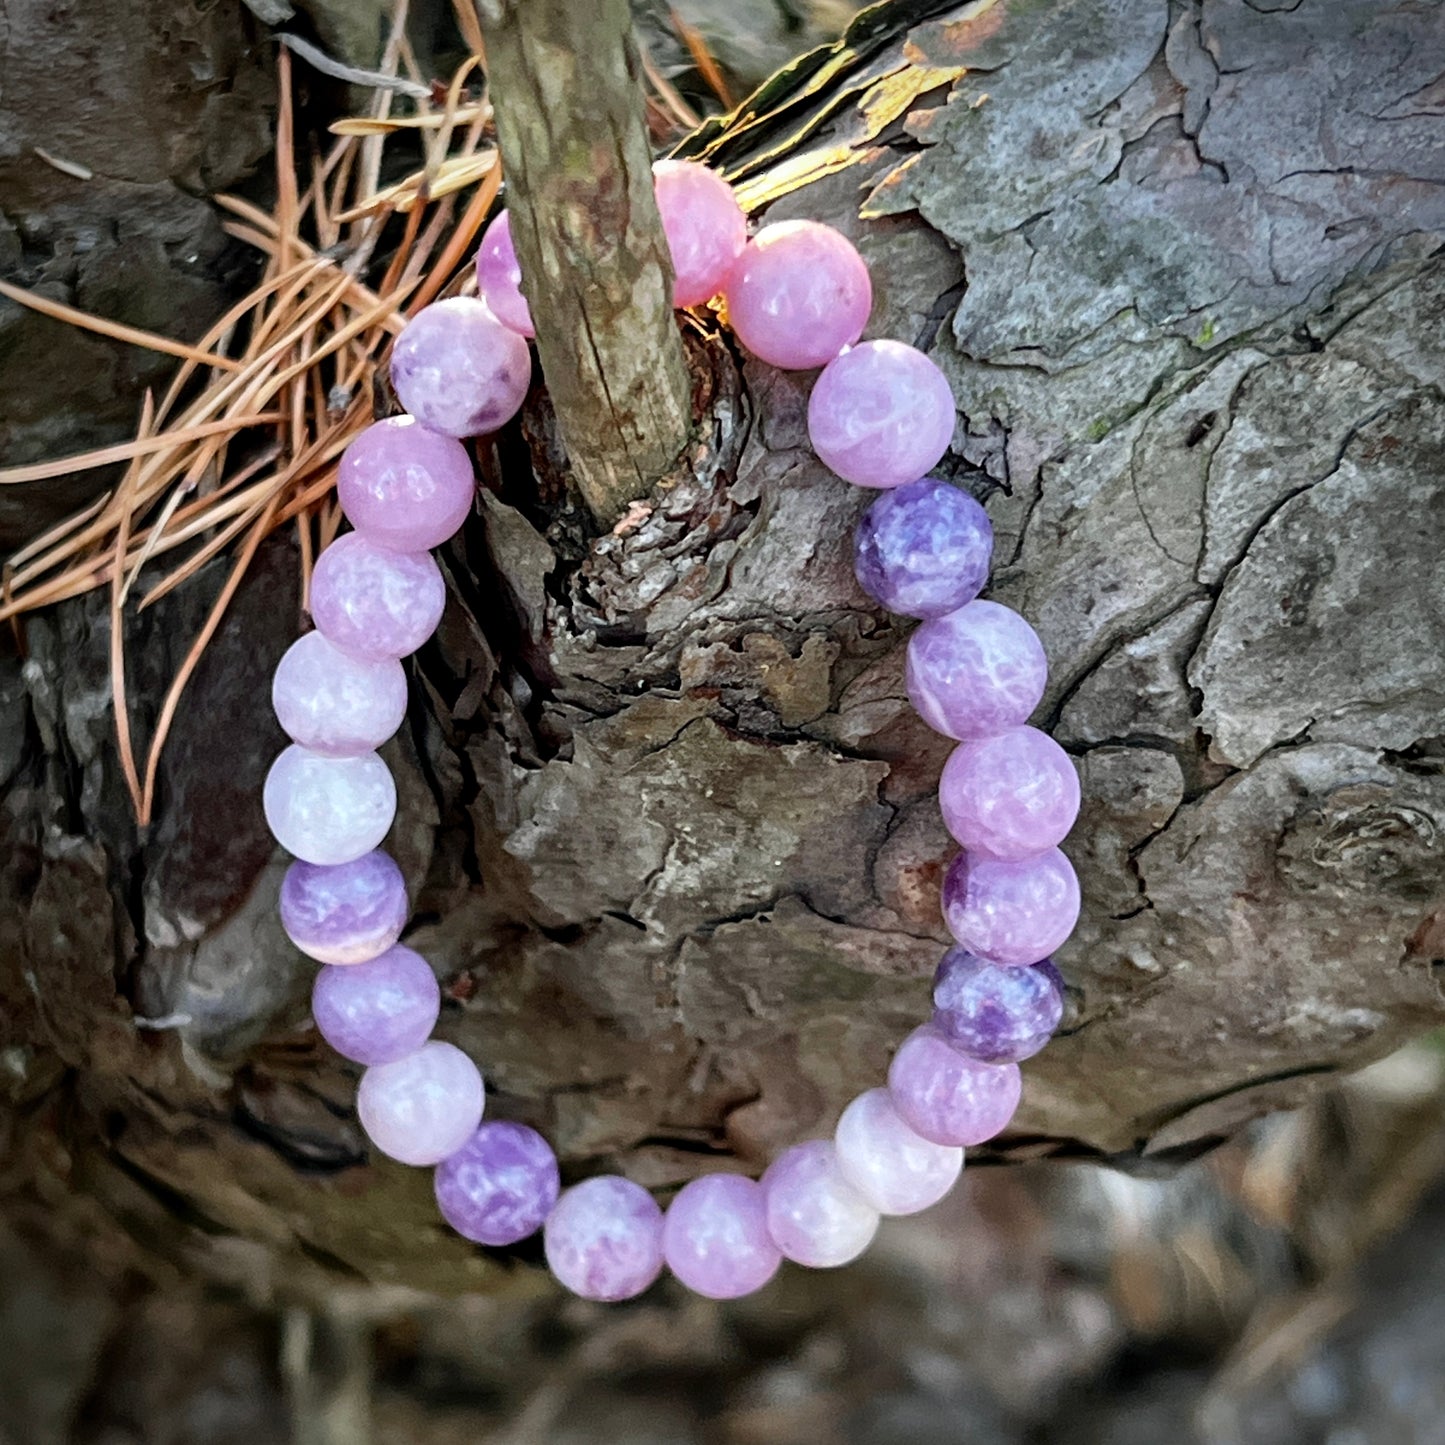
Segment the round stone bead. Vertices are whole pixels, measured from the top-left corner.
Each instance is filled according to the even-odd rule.
[[[524,338],[498,320],[484,300],[474,297],[452,297],[426,306],[411,320],[393,344],[390,371],[393,387],[403,406],[424,425],[452,437],[472,437],[494,432],[514,416],[524,402],[531,380],[531,354]]]
[[[546,1221],[544,1233],[545,1256],[554,1275],[566,1288],[586,1299],[610,1302],[632,1298],[646,1289],[660,1274],[663,1263],[661,1209],[645,1189],[619,1176],[597,1176],[564,1191]]]
[[[445,605],[445,585],[437,562],[426,552],[404,553],[380,547],[354,531],[338,538],[322,552],[313,570],[309,596],[311,613],[318,632],[338,648],[358,658],[397,659],[411,654],[427,640],[438,625]]]
[[[279,723],[293,741],[315,752],[337,757],[352,757],[372,751],[395,733],[406,715],[407,693],[406,673],[397,659],[365,659],[343,652],[315,630],[297,639],[283,656],[273,676],[272,701]]]
[[[1025,967],[998,966],[987,962],[956,946],[945,955],[935,977],[933,1026],[958,1050],[976,1060],[992,1064],[1022,1061],[1041,1051],[1062,1019],[1063,998],[1056,971],[1048,960]]]
[[[813,221],[783,221],[763,227],[745,247],[726,284],[727,319],[744,347],[764,361],[784,369],[807,369],[824,365],[859,338],[868,319],[872,301],[871,284],[865,264],[852,244],[838,231]]]
[[[439,1015],[441,996],[437,980],[426,960],[409,948],[397,944],[378,957],[356,965],[328,966],[318,972],[312,991],[312,1017],[323,1038],[343,1057],[368,1066],[390,1063],[418,1050],[428,1039]]]
[[[664,160],[653,165],[656,198],[675,274],[673,301],[678,308],[701,305],[720,292],[747,243],[746,219],[726,181],[703,165],[690,161]]]
[[[483,236],[476,259],[476,268],[479,291],[496,318],[505,326],[524,338],[533,338],[535,332],[528,302],[521,289],[522,274],[511,235],[510,214],[504,209],[488,226]]]
[[[926,1209],[944,1197],[958,1180],[964,1161],[962,1148],[934,1143],[920,1136],[901,1118],[887,1090],[878,1087],[857,1096],[842,1113],[835,1135],[837,1158],[843,1173],[870,1205],[884,1215],[908,1215]]]
[[[987,580],[992,550],[992,528],[984,508],[967,493],[944,482],[923,478],[884,493],[868,508],[860,522],[855,541],[855,573],[861,586],[876,601],[893,613],[924,619],[941,617],[973,601]]]
[[[462,443],[423,425],[413,416],[396,416],[376,422],[361,432],[342,454],[336,487],[342,510],[357,532],[379,546],[401,552],[423,552],[445,541],[461,527],[472,507],[475,485],[471,462]]]
[[[692,1180],[676,1195],[665,1214],[662,1239],[664,1257],[673,1274],[694,1292],[712,1299],[732,1299],[754,1292],[770,1280],[780,1265],[781,1254],[768,1231],[764,1192],[758,1183],[738,1175],[714,1174]]]
[[[925,1025],[913,1031],[895,1054],[888,1076],[888,1090],[899,1116],[918,1135],[939,1145],[969,1147],[980,1144],[1002,1131],[1012,1118],[1021,1097],[1021,1075],[1016,1063],[985,1064],[959,1053],[937,1030]]]
[[[540,1230],[557,1200],[560,1187],[558,1164],[550,1146],[537,1131],[512,1121],[484,1122],[467,1143],[436,1166],[434,1188],[439,1210],[452,1228],[473,1242],[496,1247],[513,1244]]]
[[[924,622],[911,636],[907,650],[906,683],[911,702],[924,721],[935,730],[960,741],[988,735],[1024,723],[1042,698],[1047,676],[1047,665],[1043,647],[1032,627],[1015,611],[991,601],[974,601],[952,613]]]
[[[396,787],[387,766],[375,752],[347,758],[329,757],[294,744],[280,754],[269,771],[263,788],[263,808],[270,830],[282,847],[304,862],[321,865],[348,864],[377,847],[388,831],[395,815]]]
[[[1025,859],[1058,845],[1073,826],[1080,807],[1080,786],[1077,772],[1068,754],[1051,738],[1035,728],[1022,726],[959,745],[944,765],[939,784],[939,805],[949,833],[968,850],[1006,859]]]
[[[481,1075],[468,1055],[449,1043],[432,1040],[405,1057],[366,1069],[358,1086],[357,1109],[363,1128],[374,1145],[387,1156],[412,1166],[435,1165],[462,1147],[477,1129],[483,1112],[484,1090]]]
[[[280,887],[279,908],[282,926],[294,945],[310,958],[329,965],[354,965],[378,956],[397,942],[408,918],[408,901],[402,871],[388,854],[376,849],[346,864],[319,866],[299,860],[290,865]]]
[[[960,853],[946,872],[941,898],[945,920],[956,941],[981,958],[998,965],[1030,965],[1050,956],[1072,933],[1080,912],[1080,891],[1076,875],[1067,858],[1055,847],[1026,860],[1002,860],[979,854]]]
[[[950,445],[956,416],[953,394],[941,370],[919,350],[901,342],[887,339],[861,342],[827,363],[808,400],[809,439],[821,460],[840,477],[863,487],[888,489],[921,479],[939,461]]]
[[[844,1176],[832,1141],[814,1140],[791,1147],[776,1158],[761,1177],[769,1233],[784,1257],[811,1267],[832,1267],[846,1264],[862,1253],[877,1232],[879,1213]]]

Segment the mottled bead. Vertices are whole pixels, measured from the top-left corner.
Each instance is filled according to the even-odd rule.
[[[475,1243],[496,1247],[514,1244],[539,1230],[558,1199],[560,1185],[557,1159],[544,1138],[530,1127],[509,1121],[484,1122],[467,1143],[436,1166],[433,1187],[440,1212],[452,1228]]]
[[[458,530],[471,510],[476,486],[469,456],[460,441],[422,425],[412,416],[395,416],[371,424],[344,450],[339,465],[337,491],[342,510],[356,531],[379,546],[401,552],[420,552],[441,544]]]
[[[362,1075],[357,1094],[358,1113],[365,1132],[379,1151],[400,1162],[417,1167],[437,1164],[463,1146],[479,1126],[484,1106],[484,1088],[480,1073],[468,1055],[449,1043],[432,1040],[401,1059],[368,1068]]]
[[[435,302],[417,313],[393,344],[389,374],[399,402],[422,424],[454,438],[492,434],[520,410],[531,382],[531,354],[524,338],[500,322],[483,299],[458,296]]]
[[[1063,999],[1052,964],[1046,960],[1032,966],[1002,966],[988,963],[958,946],[946,953],[934,978],[932,1025],[958,1050],[976,1060],[992,1064],[1022,1061],[1039,1052],[1049,1040],[1062,1018]]]
[[[287,870],[279,892],[279,911],[283,928],[295,946],[312,959],[328,965],[354,965],[376,957],[398,940],[408,918],[408,900],[402,872],[389,855],[376,849],[348,863],[321,867],[297,859]]]
[[[936,731],[960,740],[986,736],[1025,722],[1042,698],[1047,676],[1047,663],[1042,645],[1033,629],[1017,612],[991,601],[974,601],[952,613],[922,623],[911,636],[907,650],[906,683],[911,702],[924,721]]]
[[[841,1171],[870,1205],[885,1215],[908,1215],[926,1209],[944,1197],[957,1181],[964,1163],[962,1148],[935,1143],[920,1136],[900,1117],[886,1088],[875,1088],[857,1096],[844,1110],[835,1133],[835,1147]]]
[[[783,221],[763,227],[745,247],[724,288],[728,320],[741,343],[760,359],[785,370],[821,367],[858,340],[867,322],[873,298],[867,267],[851,243],[840,232],[814,221]]]
[[[664,1220],[662,1240],[665,1260],[675,1276],[696,1293],[715,1300],[737,1298],[758,1290],[774,1276],[782,1256],[768,1231],[764,1192],[759,1184],[742,1176],[718,1173],[701,1177],[688,1182],[669,1205]]]
[[[268,773],[263,789],[263,808],[270,830],[282,847],[307,863],[327,865],[349,863],[376,848],[392,825],[396,804],[396,790],[390,771],[375,752],[348,758],[327,757],[294,744],[280,754]]]
[[[863,487],[888,489],[919,480],[943,457],[952,438],[956,415],[952,390],[940,369],[918,349],[890,339],[862,342],[827,363],[810,396],[807,416],[810,440],[819,458],[839,477]]]
[[[488,226],[483,236],[476,259],[476,272],[480,294],[498,320],[521,337],[531,339],[535,333],[528,302],[521,289],[522,273],[511,234],[510,212],[503,210]]]
[[[719,293],[747,243],[746,219],[726,181],[705,166],[690,161],[664,160],[653,164],[656,199],[675,274],[673,304],[679,308],[700,305]]]
[[[392,1062],[416,1051],[427,1041],[439,1015],[441,995],[437,980],[426,960],[409,948],[397,944],[377,957],[356,965],[323,967],[317,974],[312,991],[312,1017],[323,1038],[339,1055],[367,1066]]]
[[[659,1275],[663,1265],[661,1209],[645,1189],[619,1176],[600,1176],[585,1181],[563,1192],[547,1219],[544,1234],[545,1255],[552,1272],[561,1284],[583,1298],[600,1301],[620,1301],[641,1294]]]
[[[339,649],[315,630],[298,638],[283,656],[273,675],[272,702],[279,723],[293,741],[315,752],[338,757],[352,757],[374,750],[395,733],[405,716],[407,697],[406,675],[398,660],[358,658]]]
[[[999,965],[1030,965],[1052,954],[1071,935],[1080,911],[1080,891],[1076,875],[1067,858],[1056,847],[1023,861],[998,859],[982,854],[959,853],[946,873],[942,891],[943,916],[956,941],[981,958]]]
[[[872,1240],[879,1224],[879,1213],[844,1176],[832,1141],[814,1140],[791,1147],[778,1156],[761,1177],[769,1233],[783,1256],[810,1267],[833,1267],[845,1264],[859,1256]]]
[[[861,586],[872,598],[893,613],[924,619],[941,617],[973,601],[987,580],[992,550],[992,528],[984,508],[967,493],[946,483],[924,478],[903,485],[880,496],[861,517],[855,540],[855,573]]]
[[[445,585],[437,562],[426,552],[402,553],[379,546],[354,531],[338,538],[319,556],[312,574],[309,596],[310,610],[318,632],[343,651],[362,658],[399,659],[417,650],[435,630],[445,606]]]
[[[941,1145],[972,1147],[994,1137],[1010,1123],[1021,1097],[1021,1075],[1016,1063],[988,1064],[964,1056],[931,1026],[922,1026],[909,1035],[895,1055],[888,1076],[888,1090],[899,1116],[920,1136]]]
[[[948,831],[965,849],[1007,859],[1024,859],[1056,846],[1068,833],[1078,814],[1081,799],[1078,775],[1070,756],[1046,734],[1031,727],[1021,726],[959,745],[946,762],[939,781],[939,805]]]

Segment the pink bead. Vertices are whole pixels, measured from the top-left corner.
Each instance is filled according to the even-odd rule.
[[[845,1264],[859,1256],[871,1241],[879,1224],[879,1212],[860,1194],[843,1173],[832,1141],[814,1140],[790,1148],[777,1157],[762,1176],[769,1233],[784,1257],[811,1267],[833,1267]]]
[[[530,339],[535,333],[528,303],[521,289],[522,273],[511,235],[509,212],[504,210],[487,226],[476,259],[476,267],[479,291],[498,320],[522,337]]]
[[[357,1107],[362,1126],[377,1150],[407,1165],[420,1166],[435,1165],[465,1145],[479,1125],[484,1107],[484,1086],[476,1066],[466,1054],[449,1043],[433,1040],[401,1059],[366,1069],[358,1086]]]
[[[1080,911],[1080,892],[1077,877],[1067,858],[1057,848],[1023,860],[1002,860],[982,854],[959,853],[946,873],[941,897],[945,922],[959,943],[983,960],[1000,965],[1031,965],[1049,956],[1071,935]]]
[[[895,1054],[888,1076],[889,1093],[900,1118],[918,1135],[937,1144],[970,1147],[980,1144],[1002,1131],[1012,1118],[1021,1097],[1021,1075],[1017,1063],[988,1064],[975,1061],[958,1052],[931,1025],[914,1030]]]
[[[945,823],[952,836],[969,851],[1014,860],[1031,857],[1059,844],[1073,825],[1080,807],[1079,775],[1067,753],[1052,739],[1035,728],[1023,726],[960,745],[948,758],[941,775],[938,798]]]
[[[836,230],[812,221],[786,221],[765,226],[745,248],[725,287],[728,320],[742,344],[762,360],[784,369],[806,369],[825,365],[862,335],[872,304],[871,282],[865,264],[852,244]]]
[[[706,303],[721,291],[747,242],[746,220],[727,182],[700,163],[664,159],[653,166],[657,202],[675,273],[674,306],[689,307]]]
[[[397,659],[364,659],[345,653],[314,630],[298,638],[282,658],[273,676],[272,703],[279,723],[292,740],[315,752],[338,757],[353,757],[374,750],[395,733],[405,717],[407,701],[406,673]]]
[[[940,1145],[920,1136],[901,1118],[886,1089],[877,1088],[858,1095],[842,1113],[835,1135],[837,1158],[844,1175],[870,1205],[885,1215],[909,1215],[927,1208],[942,1199],[956,1183],[964,1163],[962,1148]]]
[[[294,744],[279,755],[266,777],[262,803],[270,830],[282,847],[304,862],[326,865],[350,863],[377,847],[391,826],[396,806],[396,786],[386,765],[375,752],[348,758],[328,757]]]
[[[495,317],[485,301],[472,297],[453,297],[426,306],[410,321],[393,345],[390,368],[393,387],[402,405],[423,424],[451,437],[470,437],[493,433],[519,411],[531,382],[531,356],[525,340]]]
[[[922,479],[947,451],[952,438],[956,416],[953,394],[941,370],[920,350],[899,342],[885,339],[860,343],[829,361],[816,383],[809,400],[808,425],[811,442],[820,459],[842,479],[870,488],[889,489]]]
[[[758,1183],[738,1175],[713,1174],[690,1181],[674,1198],[665,1215],[662,1237],[664,1256],[673,1274],[694,1292],[713,1299],[734,1299],[754,1292],[773,1278],[782,1258],[768,1231],[764,1193]]]
[[[400,658],[411,654],[429,638],[439,622],[445,605],[445,585],[437,562],[426,552],[403,553],[381,547],[354,531],[337,538],[322,553],[315,566],[310,585],[310,610],[318,632],[339,648],[355,656],[375,659]]]
[[[663,1263],[662,1237],[663,1217],[660,1208],[645,1189],[619,1176],[600,1176],[585,1181],[563,1192],[544,1225],[544,1247],[548,1264],[559,1283],[585,1299],[613,1302],[631,1298],[645,1290],[660,1274]]]
[[[400,552],[421,552],[441,544],[458,530],[471,510],[476,486],[470,460],[461,442],[421,425],[413,416],[396,416],[371,424],[348,446],[341,457],[337,488],[342,509],[356,531],[378,546]]]
[[[398,944],[377,957],[358,964],[326,967],[317,972],[312,994],[312,1017],[320,1034],[339,1055],[364,1065],[379,1065],[407,1057],[425,1044],[439,1017],[441,996],[438,980],[425,960],[411,949]]]

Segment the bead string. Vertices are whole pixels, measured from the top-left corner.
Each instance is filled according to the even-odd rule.
[[[433,1166],[436,1199],[446,1222],[471,1241],[502,1247],[543,1229],[547,1262],[562,1285],[591,1300],[622,1300],[642,1292],[666,1266],[687,1286],[714,1299],[741,1296],[766,1284],[784,1257],[815,1268],[846,1264],[869,1244],[883,1215],[912,1214],[940,1200],[960,1175],[965,1151],[1006,1127],[1021,1096],[1019,1062],[1043,1048],[1062,1016],[1062,984],[1049,956],[1070,935],[1079,911],[1078,881],[1058,845],[1078,814],[1079,784],[1069,757],[1046,735],[1025,725],[1045,691],[1046,661],[1038,636],[1018,613],[977,597],[987,578],[993,536],[985,511],[968,493],[926,476],[950,445],[957,411],[946,377],[923,352],[894,340],[859,341],[871,309],[870,274],[854,246],[836,230],[805,220],[766,225],[753,238],[727,184],[698,164],[667,161],[655,166],[657,199],[675,270],[678,307],[725,298],[727,322],[750,353],[782,369],[822,368],[808,402],[808,433],[820,460],[846,481],[882,491],[857,528],[855,572],[865,592],[890,611],[921,620],[907,647],[907,695],[927,724],[960,743],[943,768],[938,799],[948,831],[962,846],[942,885],[942,912],[955,939],[935,977],[932,1018],[897,1049],[886,1082],[849,1103],[832,1138],[789,1147],[755,1180],[723,1172],[689,1181],[664,1212],[645,1189],[619,1176],[594,1177],[561,1192],[556,1155],[536,1131],[514,1122],[483,1122],[483,1077],[461,1049],[430,1037],[441,1007],[438,981],[424,958],[398,943],[409,909],[400,869],[379,846],[394,820],[395,784],[375,750],[403,721],[407,684],[400,660],[428,638],[442,615],[445,585],[430,551],[460,527],[472,506],[475,477],[461,438],[493,431],[518,411],[528,386],[532,324],[505,212],[487,228],[476,260],[480,297],[443,300],[418,313],[395,342],[390,374],[406,414],[375,422],[350,445],[339,463],[339,502],[352,527],[319,557],[310,587],[314,630],[293,644],[275,671],[273,706],[291,741],[266,778],[264,808],[275,838],[296,857],[280,889],[281,921],[294,944],[321,964],[311,1001],[318,1031],[343,1056],[366,1067],[358,1089],[359,1120],[376,1149],[411,1166]]]

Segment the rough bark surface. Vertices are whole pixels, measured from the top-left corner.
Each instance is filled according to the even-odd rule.
[[[691,146],[730,172],[757,210],[831,220],[857,237],[878,282],[873,331],[923,343],[950,375],[962,408],[952,474],[986,500],[1000,537],[994,594],[1035,621],[1054,667],[1043,718],[1080,761],[1086,812],[1069,846],[1086,888],[1082,930],[1060,959],[1071,997],[1065,1035],[1030,1065],[1019,1127],[995,1152],[1183,1156],[1440,1021],[1445,777],[1441,764],[1445,275],[1444,11],[1351,0],[1268,10],[1232,0],[997,1],[947,9],[913,3],[868,13],[838,50],[806,58]],[[586,544],[553,506],[543,412],[527,420],[542,487],[513,454],[500,490],[444,558],[455,594],[438,640],[419,658],[411,726],[389,752],[403,799],[393,846],[414,886],[415,943],[446,979],[445,1033],[484,1062],[498,1113],[544,1127],[572,1170],[615,1167],[659,1187],[712,1167],[755,1167],[777,1146],[824,1128],[926,1010],[927,980],[943,945],[935,891],[949,852],[931,797],[947,746],[910,715],[900,681],[905,629],[870,607],[851,579],[849,532],[864,499],[810,456],[802,422],[808,379],[742,366],[719,339],[706,350],[706,439],[693,468],[615,535]],[[135,839],[110,758],[102,607],[81,602],[33,624],[27,664],[0,673],[5,796],[0,965],[13,1213],[55,1232],[115,1221],[152,1252],[261,1294],[363,1281],[431,1289],[536,1289],[532,1272],[502,1273],[437,1224],[425,1176],[367,1156],[348,1108],[355,1079],[307,1031],[304,967],[273,921],[278,874],[256,800],[277,737],[259,699],[297,619],[273,602],[292,562],[278,542],[214,642],[166,761],[161,823]],[[138,694],[206,603],[204,584],[170,599],[134,638]]]

